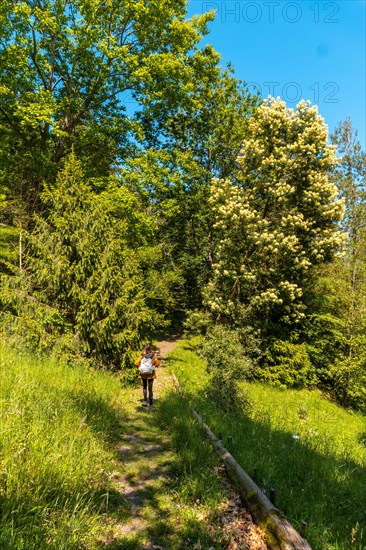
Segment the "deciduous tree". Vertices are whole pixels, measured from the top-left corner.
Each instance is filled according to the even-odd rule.
[[[337,188],[328,176],[336,164],[335,148],[329,145],[327,129],[316,108],[305,102],[300,102],[295,112],[278,99],[270,99],[261,105],[250,119],[248,136],[244,139],[241,151],[237,159],[239,167],[232,177],[212,180],[210,203],[215,215],[214,229],[216,246],[213,267],[213,276],[207,290],[207,305],[216,320],[236,325],[251,323],[260,328],[263,336],[267,334],[285,338],[305,316],[305,306],[302,296],[313,267],[331,260],[343,242],[338,223],[342,216],[342,202],[337,199]]]
[[[136,107],[144,110],[151,102],[176,108],[187,95],[186,85],[200,78],[199,71],[217,62],[217,55],[210,47],[199,49],[198,44],[213,13],[186,20],[186,4],[184,0],[135,1],[127,0],[15,0],[1,3],[0,12],[0,138],[2,145],[0,160],[0,186],[5,185],[10,196],[23,199],[31,212],[36,207],[43,181],[54,182],[60,160],[74,147],[88,175],[98,176],[110,173],[111,169],[129,157],[143,131],[126,107],[125,100],[132,98],[136,101]]]

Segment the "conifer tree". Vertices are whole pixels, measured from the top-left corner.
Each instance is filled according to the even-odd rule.
[[[149,338],[154,330],[164,327],[166,303],[172,300],[170,286],[175,284],[178,278],[176,271],[165,267],[159,249],[153,245],[155,219],[143,212],[135,195],[112,179],[102,193],[96,194],[84,174],[79,160],[73,152],[67,159],[64,167],[57,176],[56,185],[46,188],[42,194],[42,200],[46,208],[45,214],[36,216],[34,229],[29,237],[29,244],[25,260],[26,268],[26,285],[29,290],[28,309],[35,303],[38,307],[32,311],[60,340],[64,339],[65,345],[71,352],[87,355],[94,354],[99,360],[116,365],[120,363],[123,353],[136,346],[144,339]],[[52,318],[57,323],[52,327]],[[159,303],[164,305],[159,311]]]
[[[338,187],[340,195],[345,200],[345,215],[343,221],[343,227],[347,234],[344,259],[339,263],[349,286],[348,301],[349,313],[348,317],[349,345],[349,354],[352,355],[353,341],[357,339],[357,335],[363,332],[366,325],[366,155],[357,139],[357,131],[353,129],[350,118],[339,124],[331,138],[341,156],[341,161],[335,172],[335,182]]]
[[[327,268],[317,286],[318,294],[317,300],[318,308],[313,314],[311,330],[312,336],[312,348],[315,352],[315,358],[318,367],[323,369],[322,379],[342,404],[366,410],[365,332],[366,324],[366,211],[366,155],[357,138],[357,131],[353,128],[351,119],[347,119],[339,124],[331,138],[340,156],[340,162],[334,171],[333,177],[345,205],[345,215],[341,225],[347,234],[342,256]]]

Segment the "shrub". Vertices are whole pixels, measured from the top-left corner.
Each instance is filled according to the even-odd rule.
[[[187,317],[183,324],[184,331],[187,336],[204,335],[208,332],[209,328],[212,323],[211,317],[209,313],[205,311],[193,310],[188,312]]]
[[[306,344],[299,344],[287,341],[276,339],[269,345],[264,354],[260,365],[255,370],[254,377],[271,385],[279,387],[299,387],[311,385],[315,384],[315,374],[308,355]]]
[[[334,384],[335,397],[343,406],[350,407],[366,412],[366,356],[362,356],[358,359],[351,357],[342,361],[338,361],[333,368],[332,372]]]
[[[210,330],[202,342],[200,353],[207,362],[207,370],[212,376],[213,382],[209,388],[210,398],[217,400],[218,397],[224,410],[230,410],[238,407],[242,408],[244,402],[242,396],[239,398],[237,390],[237,381],[249,378],[250,371],[253,364],[243,345],[238,332],[223,326],[217,325]]]

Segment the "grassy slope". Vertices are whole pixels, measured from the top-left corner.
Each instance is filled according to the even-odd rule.
[[[55,548],[141,548],[150,540],[167,548],[178,549],[190,544],[200,544],[204,547],[225,548],[225,541],[220,532],[218,516],[226,497],[216,471],[217,460],[199,428],[190,416],[186,401],[168,388],[159,390],[161,398],[155,411],[149,415],[141,409],[139,401],[141,390],[121,390],[118,380],[107,373],[99,373],[80,367],[17,356],[3,347],[0,354],[0,524],[0,547],[5,549]],[[257,483],[268,490],[273,487],[277,493],[277,503],[297,528],[302,520],[308,521],[307,537],[314,549],[344,550],[354,548],[359,550],[365,546],[366,480],[365,417],[347,412],[326,400],[318,392],[296,391],[280,391],[258,384],[244,384],[242,388],[252,404],[247,412],[239,411],[232,415],[221,413],[218,400],[207,399],[206,388],[209,382],[203,362],[198,359],[191,344],[183,342],[170,358],[169,368],[177,374],[190,398],[215,432],[233,436],[233,452],[250,476],[257,469]],[[121,494],[127,487],[141,493],[143,507],[137,515],[146,521],[138,531],[125,532],[124,527],[136,519],[130,505]],[[133,442],[121,463],[120,441]],[[141,451],[152,444],[158,450],[161,442],[162,452]],[[142,488],[140,482],[143,478],[148,483]]]
[[[228,500],[222,481],[217,472],[218,460],[196,422],[192,420],[185,400],[170,387],[158,387],[159,403],[151,414],[140,406],[141,389],[121,389],[118,379],[107,373],[95,372],[82,366],[62,364],[56,361],[19,356],[3,346],[0,352],[0,548],[4,550],[100,548],[139,549],[152,542],[174,550],[189,547],[222,549],[226,547],[227,535],[223,534],[218,516]],[[159,372],[159,385],[164,377]]]
[[[75,548],[103,534],[101,514],[107,505],[107,495],[110,488],[109,465],[113,458],[111,444],[124,420],[123,413],[115,404],[119,390],[117,381],[105,374],[88,371],[83,367],[70,367],[51,360],[38,360],[27,357],[20,358],[4,346],[0,353],[0,500],[2,512],[0,522],[0,547],[4,549],[38,548]]]
[[[322,397],[319,392],[280,390],[259,384],[242,384],[241,390],[251,404],[246,411],[237,411],[232,414],[223,414],[217,401],[207,399],[206,388],[210,381],[205,371],[205,364],[194,354],[194,342],[186,343],[182,342],[171,358],[171,365],[196,408],[204,415],[208,424],[217,434],[222,433],[225,441],[230,434],[233,438],[233,453],[241,465],[251,476],[256,475],[258,484],[267,490],[275,488],[277,496],[276,505],[285,512],[295,527],[299,528],[300,521],[306,521],[308,525],[306,536],[314,549],[345,550],[352,548],[360,550],[366,547],[365,510],[366,506],[366,417],[346,411]]]
[[[214,524],[221,503],[225,503],[227,498],[216,469],[218,463],[217,458],[201,432],[200,428],[190,415],[186,401],[170,388],[162,388],[161,381],[163,377],[161,371],[158,374],[158,384],[156,388],[159,398],[154,411],[149,411],[141,407],[141,388],[136,391],[131,390],[126,404],[130,420],[126,433],[122,438],[122,464],[121,479],[126,496],[132,505],[120,519],[123,523],[120,527],[114,526],[114,548],[126,550],[135,550],[145,548],[152,544],[162,548],[177,550],[187,547],[222,549],[226,547],[222,534]]]

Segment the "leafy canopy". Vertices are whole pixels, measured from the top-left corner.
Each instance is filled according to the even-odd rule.
[[[265,334],[266,330],[277,331],[298,323],[304,316],[303,290],[314,266],[331,260],[342,243],[342,234],[337,225],[343,214],[343,204],[337,198],[337,189],[327,176],[337,162],[334,148],[328,144],[327,129],[316,108],[305,102],[298,104],[296,112],[288,108],[281,100],[270,99],[261,105],[250,119],[248,133],[237,160],[238,168],[230,178],[212,180],[210,202],[215,218],[214,224],[216,245],[212,279],[208,287],[206,302],[214,317],[237,325],[253,321]]]

